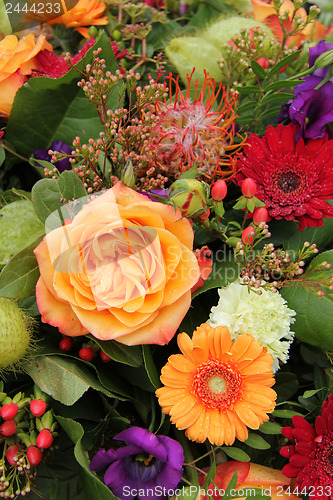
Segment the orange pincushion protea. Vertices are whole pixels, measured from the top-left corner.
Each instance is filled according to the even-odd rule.
[[[90,26],[105,25],[109,22],[106,16],[101,17],[105,10],[105,5],[103,1],[97,0],[79,0],[77,4],[71,9],[68,11],[64,0],[60,0],[64,11],[64,14],[52,20],[48,20],[48,24],[52,25],[55,24],[63,24],[68,28],[75,28],[84,38],[89,38],[89,29],[84,26]],[[46,23],[46,20],[42,21]]]
[[[176,80],[170,74],[168,78],[169,94],[169,103],[166,97],[164,102],[158,101],[155,105],[155,113],[158,119],[151,132],[153,139],[153,164],[156,170],[173,180],[178,178],[182,172],[188,170],[197,161],[197,171],[210,180],[215,174],[226,177],[234,175],[234,166],[229,154],[241,148],[242,144],[234,144],[235,133],[235,107],[237,95],[233,94],[228,100],[224,86],[220,84],[217,88],[215,81],[205,71],[205,80],[199,92],[197,80],[195,84],[195,94],[192,100],[190,96],[191,80],[194,70],[191,75],[187,75],[188,85],[185,95],[181,92],[179,84],[179,75]]]
[[[257,429],[269,418],[267,414],[273,411],[275,406],[276,393],[271,387],[274,383],[272,368],[273,358],[261,344],[248,334],[241,335],[232,343],[228,328],[220,326],[215,329],[205,322],[194,332],[192,339],[185,333],[178,334],[178,345],[183,354],[172,355],[162,370],[161,380],[164,386],[155,391],[163,412],[170,415],[171,421],[180,430],[186,429],[185,435],[192,441],[202,442],[208,439],[214,445],[232,445],[236,438],[244,442],[248,436],[248,428]]]

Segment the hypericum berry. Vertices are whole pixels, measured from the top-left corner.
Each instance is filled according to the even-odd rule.
[[[208,220],[208,218],[210,214],[210,210],[208,208],[206,211],[197,218],[201,221],[205,221],[207,218]]]
[[[16,415],[18,411],[18,405],[15,403],[8,403],[10,404],[6,404],[1,408],[0,412],[1,416],[4,420],[12,420]]]
[[[36,400],[32,400],[30,404],[30,410],[32,414],[36,417],[39,417],[44,414],[45,411],[47,406],[45,401],[40,399],[34,399]]]
[[[59,347],[61,351],[66,352],[70,351],[71,350],[73,346],[73,342],[71,338],[69,337],[63,337],[61,341],[59,343]]]
[[[89,362],[92,360],[94,353],[93,349],[90,347],[86,347],[79,350],[79,357],[84,360]]]
[[[53,437],[51,432],[47,429],[44,429],[38,434],[36,442],[38,448],[45,449],[49,448],[51,445],[53,441]]]
[[[105,352],[101,350],[100,352],[100,356],[103,362],[106,363],[110,362],[111,360],[111,359]]]
[[[0,434],[7,437],[11,436],[15,434],[17,429],[17,423],[13,420],[6,420],[0,427]]]
[[[262,222],[268,222],[270,218],[267,209],[264,207],[256,207],[253,213],[253,220],[254,224],[258,225]]]
[[[255,232],[255,228],[253,226],[249,226],[242,232],[242,236],[241,237],[244,244],[252,244],[254,237],[252,234],[250,237],[250,234]]]
[[[243,182],[241,188],[243,195],[247,198],[251,198],[256,195],[257,190],[257,186],[254,180],[250,178],[246,178]]]
[[[10,465],[15,465],[17,462],[19,450],[19,446],[17,444],[13,444],[8,447],[6,454],[6,458]]]
[[[214,185],[211,190],[211,195],[213,199],[213,200],[218,202],[223,200],[227,194],[227,185],[225,181],[221,179],[219,179]]]
[[[27,458],[31,467],[36,466],[41,462],[43,455],[41,450],[35,446],[30,446],[27,451]]]

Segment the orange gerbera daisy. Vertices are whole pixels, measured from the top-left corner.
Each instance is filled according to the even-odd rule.
[[[206,323],[198,327],[191,339],[185,332],[178,335],[178,345],[183,354],[172,355],[162,370],[161,381],[165,385],[156,391],[163,413],[169,414],[172,422],[180,430],[186,429],[185,435],[192,441],[202,442],[208,439],[214,445],[232,445],[236,438],[244,442],[248,436],[248,428],[257,429],[269,418],[267,414],[273,411],[275,406],[276,393],[271,387],[274,383],[272,368],[273,358],[261,344],[250,335],[246,334],[239,336],[233,343],[228,329],[221,326],[214,328]]]
[[[106,25],[108,22],[107,16],[101,17],[105,10],[105,5],[103,1],[97,0],[79,0],[73,8],[68,11],[64,0],[60,0],[64,11],[64,14],[47,22],[51,25],[56,24],[63,24],[68,28],[75,28],[84,38],[89,38],[89,29],[84,26]]]

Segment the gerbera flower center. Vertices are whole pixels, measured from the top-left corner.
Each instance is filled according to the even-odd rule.
[[[333,478],[333,432],[332,432],[325,436],[324,437],[319,445],[316,458],[318,457],[320,462],[322,471],[328,475]]]
[[[278,188],[284,193],[288,194],[298,189],[300,184],[300,179],[298,175],[293,172],[287,172],[280,175],[280,176],[277,181]]]
[[[232,408],[234,402],[238,400],[241,394],[243,382],[242,377],[230,364],[212,359],[199,365],[195,373],[193,383],[193,389],[196,396],[209,408],[215,408],[223,410],[228,408]]]

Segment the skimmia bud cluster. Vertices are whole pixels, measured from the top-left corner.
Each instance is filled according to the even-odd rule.
[[[34,386],[34,392],[29,398],[20,392],[11,399],[4,391],[4,385],[1,381],[0,386],[0,424],[0,498],[7,498],[14,499],[27,494],[31,491],[33,481],[36,477],[36,467],[41,461],[43,457],[43,450],[47,449],[52,445],[56,423],[54,422],[51,411],[47,411],[46,397],[37,386]]]
[[[166,86],[150,79],[148,84],[142,88],[136,84],[141,77],[131,69],[126,75],[117,69],[115,76],[105,69],[105,61],[99,58],[96,50],[94,61],[86,67],[86,75],[78,84],[97,109],[103,128],[97,140],[90,138],[87,143],[82,143],[80,137],[76,137],[73,143],[73,149],[70,159],[74,172],[79,176],[88,192],[92,193],[111,186],[124,176],[129,164],[133,167],[134,183],[131,187],[145,190],[149,190],[163,187],[168,178],[160,173],[156,172],[155,167],[151,165],[151,150],[157,147],[149,141],[151,129],[157,121],[156,116],[152,110],[155,102],[165,97],[167,90]],[[109,97],[118,94],[118,107],[114,109],[109,108]],[[52,163],[67,157],[62,153],[52,152]],[[121,106],[125,99],[127,94],[126,107]],[[54,176],[54,170],[46,173]]]
[[[241,274],[243,281],[251,289],[269,288],[275,291],[285,286],[304,286],[320,297],[329,294],[333,287],[333,281],[330,264],[324,261],[314,266],[310,265],[305,270],[305,261],[315,255],[318,251],[316,245],[305,242],[302,249],[298,252],[296,260],[293,260],[291,253],[280,248],[275,248],[273,243],[266,244],[261,250],[254,251],[254,245],[259,242],[257,238],[258,229],[253,229],[247,241],[242,240],[235,246],[235,256],[242,269]],[[262,223],[261,226],[268,226]]]

